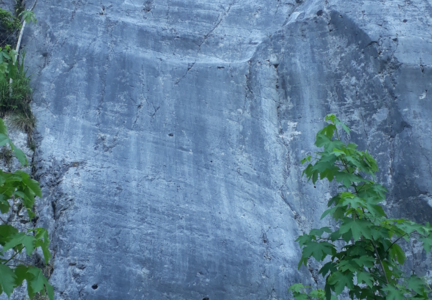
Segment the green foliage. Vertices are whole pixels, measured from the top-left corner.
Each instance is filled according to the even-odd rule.
[[[19,15],[22,19],[28,23],[33,22],[35,24],[37,24],[37,19],[36,19],[34,14],[33,11],[27,10],[23,10]]]
[[[29,119],[33,118],[30,107],[30,100],[32,91],[30,87],[30,78],[28,77],[24,68],[24,64],[25,54],[22,55],[22,59],[18,61],[16,51],[12,49],[8,45],[4,48],[0,48],[0,111],[4,114],[10,112],[23,115]]]
[[[11,32],[17,30],[21,28],[21,23],[19,19],[14,16],[8,11],[0,8],[0,24],[7,30],[5,31]]]
[[[321,289],[313,290],[309,292],[306,291],[313,289],[312,288],[311,286],[304,286],[304,285],[300,283],[292,285],[289,289],[289,291],[293,293],[294,298],[297,300],[324,300],[325,298],[325,291]],[[330,300],[337,300],[336,296],[332,296]]]
[[[48,264],[51,257],[49,250],[49,241],[48,232],[43,228],[38,228],[27,230],[27,232],[20,232],[14,227],[7,222],[0,218],[4,222],[0,226],[0,244],[2,248],[0,252],[0,294],[4,293],[10,296],[14,289],[19,286],[26,280],[28,295],[32,299],[37,295],[43,295],[47,294],[50,300],[54,299],[53,289],[46,278],[43,274],[41,269],[25,263],[16,257],[25,250],[26,256],[30,256],[36,248],[41,248],[44,258],[45,264]],[[35,196],[42,197],[41,190],[38,182],[30,178],[30,175],[20,170],[10,173],[0,170],[0,210],[2,214],[8,213],[11,207],[11,200],[26,209],[30,221],[35,216],[33,208]],[[0,119],[0,146],[8,145],[21,164],[27,167],[28,163],[23,152],[16,147],[9,138],[7,134],[7,129],[2,119]]]
[[[36,23],[36,19],[32,10],[25,10],[20,1],[18,1],[16,14],[20,18],[14,16],[6,10],[0,9],[0,21],[1,25],[0,40],[0,116],[4,116],[7,114],[18,115],[20,116],[18,124],[30,134],[34,124],[34,118],[31,112],[30,105],[31,95],[32,91],[30,87],[30,79],[27,75],[24,67],[25,53],[23,53],[19,59],[17,51],[10,46],[11,43],[15,43],[15,39],[19,29],[23,29],[22,25],[19,18],[23,21]]]
[[[344,143],[340,138],[340,128],[349,134],[350,129],[333,114],[326,116],[325,120],[330,123],[317,133],[315,145],[323,149],[314,156],[308,156],[301,161],[308,164],[303,174],[315,184],[319,180],[335,181],[339,183],[339,192],[328,201],[328,209],[323,213],[321,219],[329,215],[336,221],[336,230],[328,227],[311,230],[309,234],[302,235],[296,240],[302,248],[302,256],[298,266],[307,264],[308,259],[312,257],[324,264],[319,272],[325,279],[325,288],[307,293],[308,287],[298,284],[291,286],[290,290],[296,299],[335,299],[347,288],[351,299],[432,299],[432,293],[424,279],[414,275],[407,277],[401,269],[406,257],[405,253],[398,243],[402,238],[409,241],[412,236],[421,241],[426,252],[431,251],[432,241],[432,228],[430,224],[422,225],[403,219],[388,219],[380,203],[385,201],[386,188],[374,181],[378,168],[375,159],[366,151],[359,151],[355,143]]]

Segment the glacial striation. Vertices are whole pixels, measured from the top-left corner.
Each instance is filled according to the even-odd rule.
[[[432,2],[428,0],[157,0],[47,0],[38,2],[35,11],[39,23],[29,26],[23,40],[34,90],[33,109],[38,121],[35,133],[34,175],[42,183],[44,198],[37,202],[38,224],[51,232],[54,267],[51,279],[58,300],[83,299],[211,300],[290,299],[286,289],[295,282],[322,283],[315,264],[296,270],[301,251],[294,239],[301,233],[328,222],[319,218],[334,187],[323,184],[312,185],[302,178],[301,158],[314,149],[314,137],[327,113],[334,112],[354,129],[352,139],[375,156],[381,167],[379,179],[390,191],[385,209],[393,216],[402,216],[422,222],[432,221]],[[430,276],[432,260],[415,242],[409,246],[409,268]]]

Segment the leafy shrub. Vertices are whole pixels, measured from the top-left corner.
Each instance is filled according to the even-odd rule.
[[[45,265],[49,263],[51,256],[49,249],[49,242],[48,232],[43,228],[36,228],[27,230],[27,232],[21,232],[2,218],[0,218],[2,222],[0,226],[0,244],[1,248],[0,255],[0,294],[5,293],[10,296],[15,288],[22,285],[23,281],[26,280],[28,295],[32,299],[37,295],[48,295],[50,300],[54,299],[53,289],[44,275],[41,269],[26,263],[20,259],[24,249],[27,256],[31,256],[36,248],[41,248],[44,258]],[[36,196],[42,197],[41,190],[38,182],[30,178],[30,175],[20,170],[11,173],[0,170],[0,210],[2,214],[8,214],[11,207],[11,201],[26,209],[30,221],[35,216],[33,209],[34,201]],[[0,146],[9,146],[11,150],[21,163],[22,165],[27,166],[28,164],[25,154],[12,143],[8,136],[6,127],[2,119],[0,119]]]
[[[328,209],[323,213],[321,219],[329,215],[336,221],[336,229],[326,227],[311,230],[309,234],[302,235],[297,240],[302,248],[302,256],[298,266],[307,264],[308,259],[312,257],[324,264],[319,272],[325,279],[325,288],[308,292],[312,288],[297,284],[291,286],[290,290],[296,300],[317,299],[335,299],[347,288],[351,299],[385,299],[389,300],[416,299],[432,299],[432,293],[425,281],[416,275],[407,276],[401,269],[407,256],[398,244],[402,238],[408,241],[413,237],[422,242],[425,251],[430,252],[432,244],[432,228],[431,224],[421,225],[408,220],[388,218],[380,204],[385,200],[386,188],[375,182],[375,174],[378,170],[377,163],[367,151],[359,151],[354,143],[344,143],[340,138],[338,126],[348,134],[351,130],[334,115],[329,115],[324,119],[330,123],[317,133],[315,145],[323,149],[314,156],[307,156],[301,163],[309,163],[303,174],[314,183],[318,180],[338,181],[340,191],[328,201]]]
[[[22,55],[22,60],[17,60],[17,55],[15,51],[8,46],[4,48],[0,48],[0,112],[4,114],[11,112],[22,114],[28,118],[32,117],[30,106],[31,95],[32,91],[30,87],[30,79],[27,75],[24,69],[24,64],[25,54]]]
[[[21,23],[19,19],[6,10],[0,8],[0,47],[4,47],[5,45],[15,43],[17,33],[21,27]]]
[[[32,22],[36,23],[36,19],[32,10],[25,10],[17,1],[17,13],[22,19],[23,25],[18,18],[13,16],[7,11],[0,9],[0,44],[0,117],[10,113],[19,115],[19,118],[14,118],[17,122],[18,127],[25,129],[29,134],[34,125],[34,118],[31,112],[30,105],[32,91],[30,87],[30,79],[27,75],[24,67],[25,53],[21,54],[21,59],[18,59],[18,55],[17,51],[12,48],[9,43],[15,38],[20,28],[20,37],[26,22]],[[18,42],[17,48],[18,50],[20,42]]]
[[[21,28],[21,23],[19,19],[11,14],[9,11],[5,10],[0,8],[0,23],[3,28],[9,33],[17,30]]]

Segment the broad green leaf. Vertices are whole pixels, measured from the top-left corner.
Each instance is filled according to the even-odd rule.
[[[296,243],[297,241],[301,247],[302,246],[311,241],[312,241],[312,236],[305,234],[300,236],[296,239]]]
[[[331,229],[328,227],[322,227],[324,228],[316,229],[312,229],[309,234],[309,235],[313,235],[316,236],[321,237],[324,232],[328,233],[332,233]]]
[[[362,283],[362,282],[366,284],[370,287],[372,287],[374,283],[374,280],[372,276],[367,272],[357,272],[357,280],[358,284]]]
[[[335,114],[329,114],[325,116],[325,121],[329,121],[329,120],[334,124],[337,122],[335,121],[339,121]]]
[[[373,267],[375,263],[375,259],[373,257],[367,256],[361,256],[360,258],[356,258],[352,259],[359,267],[365,267],[369,268]]]
[[[316,289],[318,290],[314,290],[309,293],[309,296],[312,297],[320,299],[324,299],[325,298],[325,294],[324,290],[320,289]]]
[[[335,125],[331,124],[330,124],[326,126],[321,130],[320,130],[318,134],[323,134],[329,139],[331,139],[333,137],[334,133],[337,129]]]
[[[399,264],[403,265],[405,261],[406,257],[404,252],[400,246],[396,244],[393,244],[389,250],[390,255],[393,259],[395,257]]]
[[[13,291],[15,283],[15,275],[9,267],[3,264],[0,264],[0,285],[3,291],[9,296],[10,296]]]
[[[407,287],[412,290],[419,294],[423,294],[423,293],[425,289],[425,282],[420,278],[414,275],[408,279],[408,282]]]
[[[332,273],[336,271],[336,264],[333,262],[328,262],[320,269],[319,274],[321,274],[324,278],[328,272],[332,272]]]
[[[311,156],[310,155],[301,160],[301,164],[303,164],[311,160]]]
[[[0,146],[3,146],[7,145],[10,141],[10,139],[4,134],[0,133]]]
[[[307,266],[308,257],[304,257],[302,256],[300,260],[298,266],[299,271],[301,267],[304,263],[304,266]]]
[[[334,167],[334,165],[336,161],[336,156],[332,155],[327,155],[325,156],[324,156],[316,162],[313,168],[314,172],[316,170],[321,173],[322,173],[328,170],[328,171],[332,171],[336,174],[339,169]],[[327,176],[325,176],[324,175],[320,177],[323,178]]]
[[[5,244],[2,251],[3,253],[10,249],[11,249],[16,246],[21,244],[25,246],[27,255],[31,255],[34,249],[34,244],[35,238],[32,236],[27,235],[24,233],[19,233],[15,235],[14,235],[10,241]]]
[[[343,218],[345,215],[347,207],[345,206],[340,207],[341,206],[337,207],[337,208],[333,214],[333,218],[337,221]]]
[[[51,285],[50,285],[48,281],[43,274],[41,269],[34,267],[30,267],[27,273],[32,275],[33,276],[29,276],[27,280],[28,284],[28,290],[30,295],[33,295],[39,292],[42,292],[42,294],[45,294],[45,287],[47,291],[50,299],[51,300],[55,299],[54,298],[53,290]]]
[[[335,250],[334,245],[331,244],[327,242],[318,242],[320,243],[314,242],[309,242],[303,249],[303,257],[313,257],[318,261],[320,261],[324,259],[327,255],[331,255],[333,254]]]
[[[383,290],[387,292],[387,295],[386,300],[405,300],[403,293],[393,286],[392,285],[388,285],[384,287]]]
[[[9,203],[3,194],[0,194],[0,209],[1,213],[3,213],[4,214],[8,212],[10,208],[10,204]]]
[[[18,232],[18,230],[14,227],[10,225],[6,224],[2,224],[1,226],[0,224],[0,244],[4,246],[7,242],[11,240]]]
[[[330,239],[333,241],[335,241],[340,238],[342,234],[341,234],[339,230],[337,230],[331,234],[330,235]]]
[[[343,272],[349,271],[352,273],[354,273],[360,269],[360,266],[352,260],[344,260],[339,263],[339,270],[341,270]]]
[[[381,227],[373,227],[372,234],[374,240],[387,239],[391,236],[389,236],[389,231],[387,228]]]
[[[355,149],[359,146],[358,145],[354,143],[350,143],[346,146],[351,149]]]
[[[303,170],[302,175],[306,175],[309,180],[310,180],[311,175],[312,177],[312,172],[313,166],[314,165],[310,164]]]
[[[370,227],[372,225],[370,221],[358,219],[355,220],[347,218],[343,218],[343,223],[340,227],[340,233],[344,234],[351,230],[353,239],[357,241],[362,235],[369,239],[372,237]]]
[[[50,257],[51,259],[51,254],[48,247],[50,242],[47,229],[41,228],[36,228],[28,231],[36,231],[36,235],[35,236],[36,240],[34,245],[36,246],[34,247],[41,247],[42,250],[44,255],[45,263],[48,264]]]
[[[353,282],[352,280],[353,278],[353,274],[351,273],[342,273],[338,271],[329,276],[328,282],[329,284],[334,286],[336,294],[337,295],[341,294],[345,287],[345,286],[352,290],[353,286]]]
[[[423,242],[423,247],[427,254],[428,253],[431,251],[432,243],[432,237],[429,236],[425,238],[421,238],[422,244]]]
[[[319,171],[314,171],[312,175],[312,181],[314,185],[316,182],[317,182],[319,173],[317,172]]]
[[[47,281],[45,286],[46,288],[47,294],[50,300],[54,300],[54,290],[52,285],[47,282],[49,281]]]
[[[42,194],[41,189],[38,182],[32,179],[28,178],[22,181],[39,197],[42,198]]]
[[[345,187],[347,188],[351,187],[352,183],[365,181],[364,180],[361,176],[353,174],[346,172],[337,172],[339,173],[335,174],[336,180],[338,182],[342,182]]]
[[[23,151],[17,148],[10,142],[11,149],[12,149],[15,155],[19,161],[20,161],[21,165],[26,166],[28,165],[28,162],[26,157]]]
[[[326,178],[329,182],[332,182],[334,179],[336,173],[339,172],[339,168],[334,166],[326,169],[320,173],[320,179],[322,180]]]
[[[341,126],[346,133],[349,134],[351,130],[346,125],[342,123],[340,123]]]
[[[301,289],[302,291],[305,287],[306,288],[303,284],[299,283],[298,283],[291,285],[289,289],[288,290],[288,291],[301,292]]]
[[[315,144],[317,147],[321,147],[325,145],[326,144],[330,143],[331,141],[326,135],[322,133],[318,133],[316,137],[316,141]]]
[[[327,209],[322,215],[320,219],[321,219],[321,220],[329,214],[333,215],[333,214],[337,208],[338,207],[332,207],[334,208]]]
[[[367,209],[373,216],[378,217],[385,217],[386,215],[383,209],[380,205],[370,205],[368,202],[366,206]]]
[[[294,299],[297,300],[307,300],[311,299],[305,294],[301,293],[295,293],[294,295]]]
[[[15,280],[15,285],[17,286],[21,286],[23,282],[27,277],[27,272],[29,267],[23,265],[19,265],[15,268],[14,272],[16,277]]]
[[[342,197],[341,205],[348,205],[353,208],[364,208],[366,205],[365,200],[362,199],[353,195],[350,193],[344,193],[341,195]],[[351,194],[348,196],[344,197],[343,194]]]
[[[23,199],[26,199],[27,197],[27,196],[24,192],[20,191],[16,191],[15,190],[14,195]]]

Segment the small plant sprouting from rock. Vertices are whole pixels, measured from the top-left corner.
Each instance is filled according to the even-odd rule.
[[[13,114],[10,118],[11,126],[12,126],[23,131],[31,134],[36,124],[36,120],[34,116],[33,115],[27,116],[23,114],[20,114],[16,113],[18,114]]]
[[[401,270],[407,256],[399,243],[403,239],[407,241],[414,237],[422,243],[425,251],[430,252],[432,245],[432,228],[431,224],[421,225],[408,220],[388,218],[381,205],[386,198],[387,189],[375,181],[375,174],[378,170],[376,160],[366,151],[359,151],[354,143],[345,143],[340,139],[341,128],[349,135],[350,129],[335,116],[331,114],[324,119],[330,123],[317,133],[315,145],[323,149],[314,156],[307,156],[301,163],[309,163],[303,173],[314,184],[319,180],[338,181],[340,191],[328,201],[328,209],[322,214],[322,218],[330,215],[336,223],[335,228],[326,227],[311,230],[309,234],[302,235],[297,240],[302,248],[302,256],[299,264],[299,268],[311,258],[324,263],[319,272],[325,279],[325,289],[313,290],[311,287],[295,284],[289,288],[296,300],[318,299],[335,300],[346,289],[351,299],[401,300],[406,299],[432,299],[432,292],[424,279],[414,274],[408,275]]]

